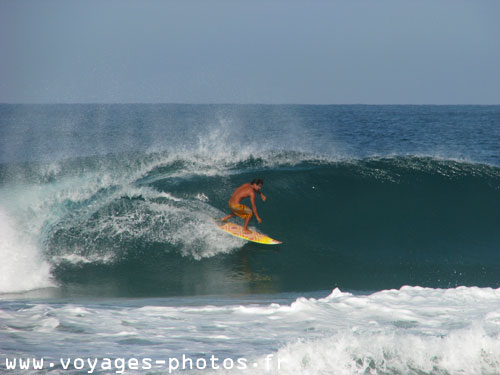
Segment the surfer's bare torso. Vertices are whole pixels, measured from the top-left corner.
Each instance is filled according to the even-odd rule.
[[[232,211],[233,212],[221,220],[226,222],[230,217],[237,216],[241,217],[245,220],[244,229],[246,231],[248,231],[247,227],[250,220],[254,214],[259,224],[263,221],[258,214],[257,208],[255,203],[255,199],[256,193],[259,193],[263,201],[267,200],[265,196],[261,191],[263,181],[258,179],[256,183],[246,183],[237,188],[233,193],[229,201],[229,206]],[[241,204],[241,201],[246,198],[250,198],[252,209],[249,208]]]

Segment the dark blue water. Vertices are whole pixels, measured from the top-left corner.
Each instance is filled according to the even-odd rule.
[[[0,105],[0,162],[5,163],[23,161],[50,161],[81,156],[137,151],[170,150],[174,146],[196,146],[201,138],[213,136],[218,131],[231,138],[226,147],[237,153],[240,146],[250,146],[259,151],[261,142],[278,149],[292,151],[303,150],[344,159],[394,155],[422,155],[500,165],[499,136],[500,106],[368,106],[360,105],[338,106],[264,105],[148,105],[138,104],[116,105]]]

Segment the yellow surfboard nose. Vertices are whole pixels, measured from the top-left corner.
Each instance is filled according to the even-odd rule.
[[[269,245],[281,244],[282,242],[276,240],[270,237],[255,231],[249,230],[249,232],[244,231],[242,226],[232,223],[228,222],[218,226],[219,228],[232,235],[246,240],[258,243]]]

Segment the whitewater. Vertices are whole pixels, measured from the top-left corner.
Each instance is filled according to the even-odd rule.
[[[192,358],[193,366],[175,372],[306,374],[500,374],[500,226],[500,106],[341,106],[193,105],[0,105],[0,372],[64,374],[95,373],[168,373],[168,359]],[[263,178],[267,202],[257,201],[263,224],[250,226],[285,242],[272,250],[229,236],[215,227],[213,220],[227,215],[227,201],[234,188],[254,178]],[[8,360],[43,358],[46,366],[40,370],[7,369]],[[219,367],[200,366],[217,356]]]

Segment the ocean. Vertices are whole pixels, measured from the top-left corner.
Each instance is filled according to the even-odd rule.
[[[438,106],[105,104],[28,105],[0,104],[0,373],[10,374],[323,374],[468,374],[500,374],[500,106]],[[258,196],[256,202],[263,223],[253,220],[249,226],[283,242],[282,246],[266,246],[241,240],[218,229],[214,220],[229,214],[227,201],[236,187],[257,177],[264,180],[265,203]]]

